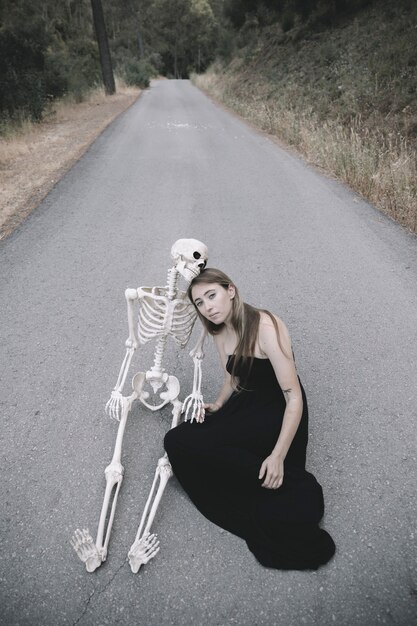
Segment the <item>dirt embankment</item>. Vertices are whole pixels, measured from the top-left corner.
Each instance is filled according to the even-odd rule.
[[[78,104],[58,104],[42,123],[30,125],[17,135],[0,140],[0,240],[10,234],[42,200],[67,170],[78,160],[91,144],[113,120],[136,100],[140,93],[138,89],[120,89],[116,95],[108,97],[97,91],[85,101]]]

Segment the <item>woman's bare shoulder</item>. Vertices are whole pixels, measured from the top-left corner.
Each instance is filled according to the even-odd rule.
[[[279,344],[275,326],[270,316],[263,311],[260,312],[259,333],[259,342],[261,350],[265,353],[265,347],[274,344]],[[291,350],[291,339],[286,325],[282,319],[275,314],[271,313],[271,314],[276,322],[278,329],[280,342],[285,349]]]
[[[271,314],[277,323],[279,330],[287,330],[286,325],[283,320],[274,313],[270,312],[269,311],[270,315],[264,311],[260,311],[260,321],[259,326],[267,329],[271,328],[275,328],[274,324],[270,316]]]

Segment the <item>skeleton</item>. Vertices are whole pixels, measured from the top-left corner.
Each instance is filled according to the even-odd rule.
[[[95,543],[88,529],[76,530],[71,540],[72,545],[80,559],[85,563],[88,572],[93,572],[105,561],[119,493],[125,469],[121,463],[122,442],[128,415],[136,399],[149,409],[156,412],[169,403],[173,406],[171,428],[177,426],[183,411],[185,420],[202,420],[201,365],[205,335],[203,330],[195,347],[190,353],[194,363],[194,377],[192,393],[182,403],[179,399],[180,385],[177,378],[165,372],[162,364],[167,341],[171,337],[182,349],[188,343],[197,315],[194,307],[188,300],[186,293],[176,286],[181,275],[188,284],[207,264],[207,247],[195,239],[180,239],[172,245],[171,254],[174,264],[168,271],[167,287],[142,287],[126,290],[129,336],[125,343],[126,352],[116,384],[106,405],[106,412],[119,423],[115,447],[112,460],[105,470],[106,488]],[[150,530],[165,488],[173,472],[166,454],[158,460],[153,483],[139,525],[135,540],[128,553],[131,570],[135,573],[159,552],[159,540]],[[121,395],[134,353],[139,346],[143,346],[152,340],[156,340],[153,365],[148,371],[135,374],[132,381],[133,392],[128,396]],[[135,330],[135,301],[138,305],[138,322]],[[146,384],[150,384],[153,394],[144,390]]]

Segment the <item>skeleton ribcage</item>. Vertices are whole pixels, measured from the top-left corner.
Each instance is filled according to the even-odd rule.
[[[138,289],[139,301],[138,326],[138,334],[139,342],[143,345],[150,341],[163,336],[172,336],[176,342],[180,347],[184,347],[188,342],[197,315],[194,306],[186,299],[186,295],[182,298],[178,298],[173,300],[169,300],[166,294],[166,290],[160,287],[152,288],[142,287]]]

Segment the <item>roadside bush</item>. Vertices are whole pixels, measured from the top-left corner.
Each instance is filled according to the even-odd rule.
[[[19,117],[24,113],[28,115],[34,120],[39,120],[47,103],[47,97],[44,76],[45,52],[48,42],[46,34],[41,28],[34,25],[30,31],[23,31],[13,32],[5,30],[0,32],[0,116],[12,119]]]
[[[87,93],[100,81],[100,70],[97,45],[83,34],[68,42],[47,33],[44,24],[36,17],[19,27],[0,29],[0,134],[6,133],[8,124],[19,125],[26,119],[33,121],[41,120],[50,102],[65,95],[71,95],[76,102],[82,101]]]
[[[135,59],[130,59],[125,61],[122,65],[118,67],[118,71],[125,82],[127,86],[136,86],[141,88],[145,88],[149,87],[150,79],[157,74],[154,66],[146,59],[139,60]]]
[[[231,30],[222,29],[219,33],[218,43],[217,46],[216,53],[218,57],[226,62],[230,61],[235,51],[235,35]]]
[[[66,62],[67,73],[68,95],[72,96],[75,102],[82,102],[91,90],[101,83],[101,74],[97,44],[84,36],[73,40],[68,44],[67,63]]]
[[[68,92],[68,78],[70,70],[69,61],[64,52],[60,50],[52,51],[54,50],[49,49],[46,54],[45,59],[45,82],[46,92],[49,99],[59,98]]]
[[[283,13],[281,20],[281,25],[283,32],[286,32],[290,30],[294,27],[295,23],[295,14],[293,11],[287,10]]]
[[[156,52],[152,52],[147,54],[147,60],[152,67],[155,73],[151,75],[155,76],[159,74],[163,72],[164,67],[162,57],[160,53]]]

